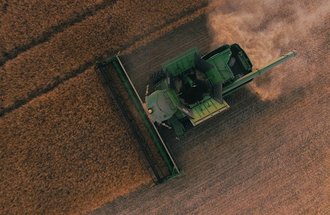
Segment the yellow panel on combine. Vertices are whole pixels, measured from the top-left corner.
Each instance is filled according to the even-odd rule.
[[[190,118],[190,122],[195,126],[210,118],[223,111],[229,108],[229,106],[225,101],[219,102],[212,98],[208,98],[210,99],[207,99],[201,103],[197,105],[191,109],[193,114],[193,118]]]

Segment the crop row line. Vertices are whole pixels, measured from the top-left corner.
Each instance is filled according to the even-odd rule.
[[[74,25],[83,21],[89,17],[93,16],[94,15],[99,11],[111,6],[116,3],[116,0],[107,0],[103,2],[92,7],[87,9],[81,13],[57,25],[51,27],[39,36],[35,38],[33,38],[29,43],[18,46],[11,50],[3,54],[3,58],[0,58],[0,67],[7,63],[6,62],[15,58],[22,53],[40,44],[48,41],[57,34],[62,32],[66,29]]]
[[[94,61],[89,61],[82,65],[77,69],[71,72],[72,73],[67,73],[64,77],[55,79],[53,82],[44,87],[42,87],[31,92],[23,99],[16,100],[13,104],[8,107],[3,109],[4,110],[0,110],[0,117],[5,115],[6,114],[11,112],[16,109],[17,109],[26,104],[30,101],[42,95],[51,91],[64,82],[68,80],[77,76],[82,73],[94,64]]]
[[[177,17],[172,19],[160,26],[151,29],[143,34],[134,37],[127,43],[121,47],[117,50],[109,50],[99,56],[94,57],[92,60],[86,62],[78,68],[66,74],[62,77],[56,79],[51,83],[46,86],[37,89],[29,93],[25,98],[17,100],[11,105],[1,110],[0,111],[0,117],[17,109],[26,104],[32,100],[42,95],[51,91],[64,82],[81,74],[86,70],[94,65],[98,61],[102,61],[104,58],[104,56],[110,56],[116,54],[120,50],[124,51],[136,43],[136,41],[142,40],[142,38],[146,37],[151,34],[161,30],[165,28],[169,25],[175,22],[179,21],[183,18],[194,12],[205,8],[207,4],[203,4],[198,7],[187,11],[181,14]]]

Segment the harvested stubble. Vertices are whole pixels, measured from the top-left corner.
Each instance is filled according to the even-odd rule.
[[[58,34],[48,41],[32,48],[14,59],[7,62],[0,70],[1,77],[0,82],[0,100],[2,100],[2,105],[0,102],[0,111],[14,106],[21,101],[28,100],[38,95],[46,88],[61,80],[65,79],[69,76],[73,76],[83,71],[89,66],[93,64],[96,59],[106,53],[113,53],[119,49],[127,47],[139,38],[168,24],[194,10],[205,5],[208,1],[200,0],[186,0],[175,3],[169,0],[161,1],[156,4],[150,4],[148,0],[140,1],[122,0],[110,7],[100,11],[94,16],[90,17],[83,21]]]
[[[4,57],[5,53],[11,52],[23,45],[33,42],[42,35],[55,33],[63,27],[73,24],[86,16],[92,14],[98,5],[106,4],[101,0],[82,0],[78,1],[66,0],[57,1],[45,0],[40,1],[32,0],[12,0],[10,1],[0,1],[0,62],[2,57]],[[112,0],[104,2],[112,2]]]
[[[136,147],[136,142],[132,138],[127,126],[110,105],[103,89],[93,69],[90,70],[68,81],[53,91],[34,100],[12,113],[0,118],[1,142],[0,149],[1,153],[0,162],[1,171],[0,190],[0,214],[72,214],[85,212],[103,204],[131,191],[144,184],[151,182],[151,178],[145,167],[141,163]]]

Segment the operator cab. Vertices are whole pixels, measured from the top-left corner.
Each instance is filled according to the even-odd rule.
[[[183,75],[171,78],[171,82],[175,84],[171,87],[177,92],[177,94],[182,102],[188,106],[191,105],[195,104],[202,101],[205,95],[210,93],[210,85],[203,72],[200,71],[196,68],[191,68]]]

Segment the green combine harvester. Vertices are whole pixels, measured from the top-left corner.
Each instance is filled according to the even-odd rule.
[[[202,57],[195,47],[161,65],[160,71],[153,74],[146,86],[145,100],[141,99],[119,56],[108,58],[96,64],[96,69],[112,101],[128,125],[147,161],[148,168],[153,176],[156,183],[162,182],[180,173],[178,166],[169,148],[159,132],[157,126],[161,125],[174,130],[175,135],[179,137],[183,135],[187,128],[196,126],[229,108],[224,98],[254,79],[296,55],[293,51],[282,56],[263,68],[253,71],[251,62],[244,50],[238,44],[224,45]]]
[[[295,52],[291,52],[279,58],[262,69],[254,71],[252,69],[252,64],[245,52],[237,43],[232,45],[225,45],[209,53],[202,57],[196,48],[191,49],[184,53],[164,63],[160,72],[155,73],[150,79],[146,94],[145,100],[148,114],[150,119],[154,122],[165,126],[169,128],[173,128],[177,136],[183,136],[187,122],[195,126],[203,122],[221,112],[229,108],[229,106],[223,98],[254,79],[256,77],[263,74],[292,57],[295,56]]]

